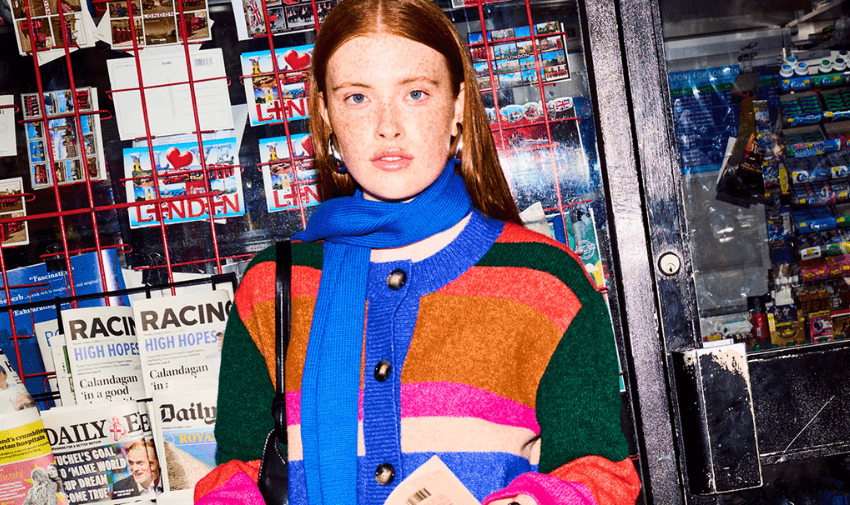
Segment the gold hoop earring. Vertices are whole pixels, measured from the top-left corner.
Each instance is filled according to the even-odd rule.
[[[328,155],[331,163],[331,167],[336,173],[341,174],[347,174],[347,169],[344,163],[336,149],[334,145],[333,140],[334,135],[335,134],[331,133],[328,140]]]

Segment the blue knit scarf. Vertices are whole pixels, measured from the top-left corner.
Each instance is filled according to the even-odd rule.
[[[301,432],[308,497],[310,505],[356,504],[358,411],[361,355],[365,322],[367,276],[372,248],[395,248],[415,243],[452,227],[470,212],[472,205],[461,176],[455,173],[456,160],[451,160],[434,183],[409,203],[394,203],[365,200],[359,190],[351,197],[334,198],[322,204],[312,215],[305,230],[295,235],[295,239],[306,241],[324,240],[324,257],[318,296],[313,317],[302,381],[301,404]]]

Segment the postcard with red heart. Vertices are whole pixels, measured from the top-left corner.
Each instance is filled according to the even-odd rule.
[[[279,72],[274,71],[271,51],[261,51],[241,54],[242,70],[251,126],[280,122],[287,120],[304,119],[308,117],[306,87],[306,83],[313,51],[313,44],[275,49],[274,58]]]
[[[268,213],[291,210],[318,205],[321,201],[316,183],[316,171],[314,165],[312,139],[310,134],[300,134],[289,137],[280,137],[259,139],[259,148]],[[290,144],[295,155],[290,157]]]
[[[159,200],[159,209],[165,224],[204,220],[210,218],[210,208],[215,219],[245,215],[245,205],[238,156],[238,146],[235,138],[202,141],[202,148],[195,142],[153,146],[153,154],[145,147],[124,149],[124,165],[128,202],[140,202],[128,210],[131,229],[158,225],[160,221],[155,203],[141,205],[142,202]]]

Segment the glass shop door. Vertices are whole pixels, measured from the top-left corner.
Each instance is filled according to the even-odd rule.
[[[846,503],[850,473],[850,426],[847,419],[850,350],[850,233],[850,100],[850,13],[840,1],[685,2],[662,0],[619,4],[654,269],[655,286],[663,337],[659,350],[667,368],[663,373],[669,385],[668,399],[639,399],[640,410],[670,407],[675,432],[672,443],[643,428],[643,441],[655,451],[647,456],[656,487],[652,495],[655,503]],[[660,470],[653,457],[676,460],[676,474]]]
[[[644,342],[657,342],[658,329],[652,314],[651,275],[647,259],[646,233],[637,192],[639,181],[635,164],[632,125],[629,119],[616,14],[608,0],[572,1],[520,1],[438,0],[468,44],[502,164],[525,223],[571,247],[578,255],[596,286],[607,296],[620,354],[622,374],[623,426],[633,448],[632,453],[637,461],[642,451],[636,438],[637,422],[633,404],[642,368],[655,366],[650,359],[634,365],[627,342],[632,327],[651,336]],[[659,416],[656,425],[670,427],[669,415],[662,410],[647,417]],[[620,254],[616,241],[628,241],[631,254]],[[654,391],[665,391],[649,383],[640,385]]]

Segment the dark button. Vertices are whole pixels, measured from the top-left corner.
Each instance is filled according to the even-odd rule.
[[[380,485],[387,485],[391,483],[394,479],[395,474],[394,469],[392,465],[388,463],[385,463],[378,466],[375,473],[375,477],[377,481]]]
[[[400,269],[396,269],[390,273],[387,279],[387,284],[390,289],[397,290],[403,287],[406,282],[406,273]]]
[[[391,366],[390,362],[386,360],[381,360],[376,366],[374,370],[374,376],[377,381],[382,382],[387,380],[391,372]]]

